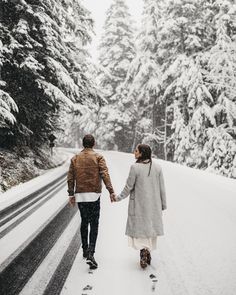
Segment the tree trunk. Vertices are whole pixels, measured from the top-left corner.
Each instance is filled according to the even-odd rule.
[[[152,133],[155,133],[155,129],[157,126],[156,117],[156,113],[157,99],[157,95],[155,95],[154,98],[152,108]]]
[[[182,53],[185,53],[185,49],[184,34],[184,27],[182,26],[179,28],[181,29],[180,33],[181,43],[181,49]]]
[[[132,146],[132,153],[135,149],[137,144],[137,127],[135,126],[134,138]]]
[[[167,103],[165,100],[165,112],[164,127],[164,141],[163,145],[164,153],[164,159],[167,160],[167,153],[166,149],[167,133]]]

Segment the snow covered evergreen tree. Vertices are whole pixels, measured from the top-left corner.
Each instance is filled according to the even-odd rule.
[[[46,142],[49,134],[59,128],[60,108],[73,109],[74,102],[82,102],[94,96],[94,91],[90,88],[91,84],[85,74],[88,66],[86,59],[86,52],[83,47],[90,39],[89,32],[92,22],[88,12],[79,2],[74,0],[60,1],[50,1],[42,0],[35,3],[31,1],[18,1],[9,0],[1,2],[2,17],[0,21],[0,31],[3,48],[1,59],[1,68],[2,80],[5,81],[4,90],[9,96],[13,98],[18,107],[19,111],[15,116],[17,123],[6,133],[6,128],[1,128],[1,145],[9,147],[20,144],[33,146],[39,146]]]
[[[102,124],[99,124],[99,133],[102,138],[106,138],[107,145],[102,147],[113,148],[117,148],[120,150],[127,150],[127,147],[130,146],[130,135],[127,131],[128,126],[122,117],[121,111],[122,105],[121,98],[123,95],[121,92],[120,86],[125,80],[128,68],[134,56],[134,38],[133,25],[128,8],[124,0],[114,0],[107,12],[104,26],[104,30],[99,48],[100,86],[109,105],[101,108],[100,112],[101,123],[106,122],[106,125]]]
[[[207,22],[204,24],[202,9],[204,1],[196,1],[188,0],[172,1],[172,0],[163,5],[163,21],[159,29],[159,36],[160,42],[158,48],[158,59],[162,66],[162,76],[160,84],[162,101],[165,101],[166,108],[165,119],[166,130],[165,133],[171,139],[166,142],[166,150],[168,150],[168,159],[173,159],[177,160],[180,156],[183,162],[183,157],[187,156],[184,151],[184,156],[179,154],[182,150],[178,147],[178,143],[181,138],[178,134],[182,132],[174,118],[179,118],[179,111],[184,121],[183,123],[183,133],[189,122],[188,101],[188,92],[191,87],[188,82],[189,76],[191,72],[191,67],[195,67],[194,62],[197,53],[201,51],[210,44],[210,38],[207,34]],[[168,128],[172,124],[172,131]],[[179,151],[174,154],[174,150]],[[173,113],[177,110],[177,114]]]
[[[4,89],[6,86],[6,82],[2,80],[2,67],[4,60],[4,54],[7,49],[3,44],[1,40],[0,41],[0,128],[9,131],[9,128],[16,123],[16,120],[15,115],[18,111],[18,107],[13,99]],[[3,31],[7,32],[7,28],[2,24],[0,22],[0,32],[5,32]],[[1,9],[0,14],[1,20],[2,18],[2,11]],[[2,34],[3,37],[3,33]]]
[[[124,0],[113,0],[111,5],[106,14],[106,18],[104,26],[104,30],[99,47],[99,65],[105,69],[101,76],[101,86],[106,89],[106,97],[109,102],[116,100],[117,87],[124,81],[126,76],[129,65],[132,60],[134,56],[133,31],[133,26],[127,5],[126,5]]]
[[[166,69],[163,76],[163,88],[165,88],[165,96],[174,98],[173,107],[170,103],[170,108],[172,108],[174,120],[172,126],[173,130],[172,139],[170,143],[174,145],[174,159],[178,162],[199,168],[204,168],[211,167],[221,173],[226,175],[226,170],[231,177],[233,174],[234,152],[233,136],[234,138],[233,124],[235,124],[235,47],[234,41],[235,27],[235,5],[229,1],[205,1],[199,4],[202,4],[202,15],[196,15],[196,19],[191,23],[198,26],[186,28],[194,33],[200,32],[209,25],[209,33],[206,29],[204,34],[198,35],[198,40],[194,37],[189,38],[185,38],[186,29],[181,24],[179,44],[183,42],[178,51],[174,48],[174,52],[167,61],[166,65]],[[173,1],[172,13],[176,13],[184,9],[184,4],[180,9],[175,7],[175,2]],[[222,151],[224,149],[227,168],[223,168]],[[166,44],[172,42],[169,38],[167,43],[161,44],[163,54]],[[168,30],[162,30],[161,34],[167,34]],[[195,42],[187,44],[189,40],[195,40]],[[195,46],[194,50],[190,49],[193,44]],[[219,153],[219,159],[217,159],[217,149]],[[174,38],[177,38],[178,34],[174,34]],[[171,11],[171,5],[167,8]],[[220,137],[223,138],[220,144]],[[188,23],[186,19],[183,23]],[[175,61],[172,56],[176,56]],[[182,1],[186,3],[190,1]]]
[[[132,126],[135,126],[133,136],[133,149],[137,143],[143,141],[150,144],[154,148],[154,152],[158,152],[156,147],[160,141],[160,130],[158,134],[158,127],[163,124],[162,120],[164,116],[163,108],[160,96],[161,65],[158,61],[158,48],[160,40],[158,35],[162,19],[162,1],[148,0],[144,4],[142,23],[136,41],[136,55],[129,68],[126,80],[123,86],[126,91],[127,100],[131,101],[130,107],[133,108],[133,122]],[[160,157],[160,149],[158,153]]]
[[[181,149],[178,144],[183,147],[182,139],[188,147],[187,149],[190,153],[189,145],[192,145],[193,150],[196,146],[197,138],[193,139],[196,130],[192,132],[192,136],[187,138],[193,142],[186,142],[186,135],[182,138],[180,134],[185,133],[186,130],[192,130],[187,127],[192,119],[196,123],[196,118],[200,118],[201,111],[207,109],[202,106],[208,106],[209,92],[204,84],[202,76],[201,69],[196,61],[199,54],[210,46],[214,33],[212,26],[209,26],[209,15],[212,16],[209,12],[207,1],[202,1],[182,0],[180,1],[170,1],[165,7],[164,16],[166,17],[160,32],[159,58],[163,61],[163,73],[161,87],[163,90],[163,98],[166,102],[169,111],[169,123],[172,119],[172,135],[168,145],[168,150],[172,151],[176,151],[172,156],[176,161],[180,160],[182,163],[186,158],[191,159],[190,154],[186,154],[186,149],[181,155]],[[183,120],[176,122],[174,118],[179,118],[179,111]],[[208,123],[201,125],[202,130],[197,133],[199,135]],[[197,107],[199,117],[193,114]],[[193,158],[198,159],[197,154]],[[191,164],[193,166],[194,159]],[[179,127],[182,126],[183,130]],[[177,114],[174,113],[176,110]]]
[[[208,139],[205,146],[205,152],[207,156],[207,166],[217,172],[224,175],[232,177],[236,177],[236,4],[229,1],[217,1],[220,10],[214,18],[217,29],[215,45],[210,49],[208,57],[208,68],[207,81],[215,102],[213,108],[213,113],[216,123],[214,128],[209,129],[208,134]]]
[[[18,108],[16,104],[10,95],[6,92],[0,89],[0,128],[3,128],[8,129],[10,126],[15,124],[16,123],[16,119],[14,115],[14,113],[16,113],[18,112]],[[5,85],[4,81],[0,81],[1,86],[4,87]]]

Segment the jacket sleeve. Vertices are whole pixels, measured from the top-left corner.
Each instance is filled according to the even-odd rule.
[[[120,194],[116,197],[117,201],[120,201],[124,199],[129,196],[131,192],[134,188],[136,179],[136,175],[134,166],[132,165],[130,169],[129,175],[127,179],[126,184],[124,188]]]
[[[67,176],[68,192],[69,196],[74,196],[75,179],[75,173],[73,161],[71,160],[70,166],[69,169]]]
[[[107,190],[108,190],[110,194],[114,193],[114,190],[112,185],[111,182],[107,166],[105,160],[103,156],[99,156],[98,160],[99,168],[99,174],[100,174],[105,185]]]
[[[161,169],[159,176],[160,186],[160,190],[162,205],[162,210],[163,210],[167,209],[166,198],[166,194],[164,180],[163,173]]]

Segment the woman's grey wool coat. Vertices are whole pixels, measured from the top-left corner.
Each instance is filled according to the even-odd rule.
[[[163,175],[162,170],[159,164],[154,161],[153,160],[151,168],[150,175],[149,174],[150,163],[136,163],[131,166],[128,178],[125,186],[121,194],[117,198],[118,201],[130,196],[128,210],[128,216],[126,228],[126,235],[135,238],[150,238],[165,234],[163,231],[162,210],[166,210],[166,196]]]

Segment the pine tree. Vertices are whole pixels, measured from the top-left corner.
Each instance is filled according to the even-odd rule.
[[[209,1],[202,1],[182,0],[180,1],[171,1],[166,5],[164,13],[165,17],[160,33],[159,57],[163,62],[163,72],[161,86],[163,90],[163,98],[166,102],[169,113],[168,122],[178,117],[180,112],[183,119],[183,131],[179,127],[175,129],[176,123],[172,124],[172,130],[169,142],[167,148],[174,152],[173,157],[175,159],[181,158],[181,162],[188,158],[192,158],[191,166],[202,157],[197,156],[196,150],[203,151],[201,145],[204,141],[205,136],[201,133],[205,133],[210,119],[211,123],[213,118],[209,119],[210,113],[209,109],[210,101],[212,102],[209,91],[206,87],[199,59],[199,55],[210,46],[214,36],[214,29],[210,21],[212,18],[212,10]],[[186,151],[183,147],[183,156],[180,155],[183,144],[182,140],[179,134],[187,131],[191,132],[191,136],[184,136],[183,140],[188,147]],[[200,129],[196,129],[199,124],[194,125],[197,119],[204,121]],[[187,144],[186,139],[191,140]],[[173,113],[177,110],[177,114]]]
[[[207,159],[205,154],[203,150],[205,144],[207,140],[207,132],[208,128],[215,126],[215,121],[214,114],[212,108],[214,104],[214,100],[205,82],[202,67],[200,63],[200,54],[196,59],[189,76],[188,99],[187,97],[188,105],[189,125],[190,135],[191,155],[192,161],[191,165],[200,168],[207,167]]]
[[[0,128],[3,128],[8,129],[10,126],[15,124],[16,120],[14,113],[16,113],[18,112],[18,108],[11,96],[6,92],[0,89]],[[3,88],[5,85],[4,81],[0,81],[0,82]]]
[[[181,103],[177,100],[175,100],[173,104],[169,107],[174,109],[172,111],[174,115],[171,127],[174,131],[170,139],[168,147],[174,155],[174,156],[173,160],[178,163],[183,164],[187,164],[191,166],[192,161],[191,156],[190,135],[190,131],[188,126],[183,116],[183,112],[181,110]]]
[[[101,78],[101,86],[105,88],[107,92],[106,98],[110,101],[116,100],[115,95],[117,92],[117,88],[125,79],[129,65],[132,60],[134,55],[133,34],[133,26],[127,5],[126,5],[124,0],[113,0],[113,2],[106,14],[106,18],[104,28],[104,32],[102,36],[100,45],[99,46],[99,63],[104,69]]]
[[[202,4],[204,9],[202,16],[196,15],[196,19],[200,17],[202,27],[209,25],[209,31],[204,34],[198,35],[200,46],[196,46],[194,50],[190,51],[187,41],[189,38],[184,37],[187,30],[198,32],[200,22],[195,20],[191,25],[198,24],[194,31],[189,27],[186,29],[182,26],[182,44],[179,48],[174,48],[169,61],[167,58],[166,70],[163,76],[164,85],[166,85],[165,96],[175,98],[172,109],[174,120],[172,126],[173,132],[170,143],[170,147],[174,145],[174,160],[198,168],[205,168],[210,167],[219,173],[226,175],[226,171],[232,177],[235,163],[234,154],[235,147],[233,138],[235,133],[233,125],[235,124],[235,44],[233,40],[235,32],[234,17],[235,13],[235,9],[230,1],[207,1]],[[172,13],[176,14],[180,10],[184,10],[184,4],[180,9],[173,6]],[[174,38],[178,38],[178,34],[175,34]],[[167,40],[171,44],[171,38]],[[173,60],[174,54],[177,57]],[[174,32],[179,32],[175,28]],[[219,152],[219,158],[216,157]],[[185,19],[186,24],[189,22]],[[160,33],[166,32],[165,30]]]
[[[1,128],[1,145],[12,147],[19,144],[35,146],[39,146],[46,142],[49,134],[59,129],[60,110],[64,108],[73,109],[74,102],[81,102],[94,96],[88,85],[88,80],[85,74],[87,64],[84,46],[90,39],[88,32],[92,24],[88,11],[77,1],[73,0],[63,1],[49,1],[43,0],[36,3],[29,1],[22,1],[18,3],[12,0],[1,2],[2,14],[0,32],[4,50],[1,61],[1,67],[2,79],[5,83],[4,91],[13,98],[18,107],[19,111],[15,116],[17,123],[10,130],[10,134],[6,135],[5,128]]]
[[[171,0],[165,5],[164,14],[165,18],[160,32],[161,44],[159,51],[160,58],[164,59],[168,66],[181,54],[191,55],[206,49],[212,44],[212,39],[214,34],[214,30],[211,23],[212,13],[208,2],[213,2],[204,0],[197,1],[191,0],[178,0],[180,1]]]
[[[215,127],[208,130],[208,139],[206,143],[205,150],[208,161],[207,166],[217,172],[224,175],[232,177],[236,177],[236,121],[236,20],[236,4],[232,5],[231,1],[225,1],[219,4],[219,10],[214,19],[217,28],[215,45],[211,49],[208,58],[208,72],[206,79],[215,101],[213,108],[213,113],[216,123]]]
[[[8,51],[7,47],[3,45],[2,41],[0,39],[0,88],[1,86],[0,93],[0,128],[5,129],[7,132],[11,126],[15,124],[16,120],[15,115],[18,111],[18,107],[13,99],[4,89],[6,85],[6,82],[2,80],[2,75],[1,70],[4,60],[4,53]],[[5,27],[0,23],[0,32],[4,32],[7,33],[7,28]],[[2,19],[2,10],[0,10],[0,19]]]
[[[100,111],[100,116],[101,120],[98,127],[98,132],[102,139],[103,147],[108,148],[117,148],[120,150],[128,151],[127,147],[131,146],[130,139],[129,128],[127,120],[122,115],[122,99],[123,95],[120,87],[125,80],[128,68],[134,56],[133,24],[126,4],[124,0],[114,0],[107,12],[104,28],[104,31],[99,48],[99,68],[101,69],[100,76],[100,86],[103,92],[105,98],[109,104],[109,107],[107,106],[102,107]],[[104,146],[104,141],[107,144]],[[106,124],[104,127],[104,120]]]
[[[160,96],[161,65],[158,61],[158,47],[160,40],[158,35],[159,29],[161,25],[162,15],[161,1],[150,0],[145,2],[141,27],[136,42],[136,55],[129,68],[126,80],[123,87],[126,91],[128,100],[132,101],[131,106],[133,109],[133,126],[135,126],[134,131],[133,149],[138,142],[145,142],[151,144],[154,148],[160,141],[160,131],[157,127],[163,124],[163,108]],[[156,148],[153,152],[157,152]]]
[[[215,18],[217,27],[217,37],[215,45],[211,49],[209,53],[209,57],[208,65],[209,73],[207,77],[208,84],[215,97],[216,104],[215,104],[214,108],[217,126],[224,124],[228,127],[233,127],[236,117],[236,102],[235,104],[236,96],[236,20],[234,26],[231,21],[233,16],[230,15],[231,3],[226,1]],[[236,15],[236,5],[234,5],[235,9],[234,18]],[[229,34],[235,30],[235,35],[231,34]]]

